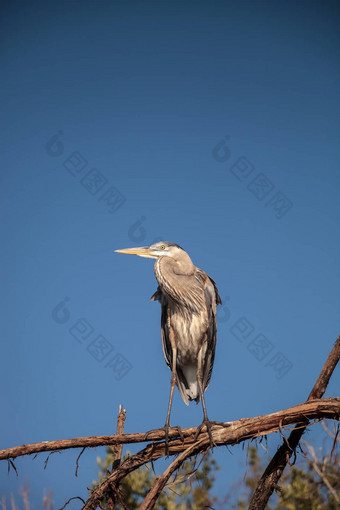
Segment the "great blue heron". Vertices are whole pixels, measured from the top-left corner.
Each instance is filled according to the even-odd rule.
[[[161,332],[163,349],[165,360],[172,373],[170,394],[165,429],[166,445],[168,449],[168,435],[170,424],[170,416],[174,390],[176,383],[186,406],[192,399],[198,403],[201,399],[204,417],[201,427],[205,424],[209,435],[211,447],[213,445],[210,424],[208,419],[204,397],[204,392],[208,387],[212,371],[215,353],[217,324],[216,317],[216,306],[222,303],[215,282],[202,270],[196,267],[187,253],[179,245],[168,242],[159,242],[148,247],[143,247],[115,250],[119,253],[132,254],[148,258],[156,259],[154,272],[159,285],[157,290],[150,300],[159,300],[161,304]]]

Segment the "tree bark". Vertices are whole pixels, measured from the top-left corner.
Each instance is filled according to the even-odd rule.
[[[212,424],[213,439],[216,445],[230,445],[277,431],[288,426],[305,420],[338,419],[340,407],[340,398],[332,398],[328,399],[317,399],[266,415],[248,418],[244,418],[231,422],[224,426]],[[152,446],[157,458],[165,455],[164,429],[156,429],[149,432],[122,434],[107,436],[93,436],[28,444],[0,450],[0,460],[13,459],[22,456],[45,452],[57,451],[66,449],[138,443],[143,442],[152,442]],[[194,439],[197,427],[182,429],[184,443],[180,438],[177,428],[169,429],[169,454],[174,455],[182,452],[194,443]],[[207,433],[201,431],[198,438],[209,442],[209,437]]]

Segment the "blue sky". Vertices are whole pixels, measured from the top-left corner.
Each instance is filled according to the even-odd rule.
[[[305,400],[339,332],[339,93],[339,10],[337,2],[112,2],[12,2],[1,6],[2,114],[1,307],[3,311],[1,353],[0,394],[3,417],[1,421],[1,448],[37,441],[114,433],[119,403],[127,409],[126,431],[142,431],[164,425],[170,378],[161,350],[159,304],[148,301],[156,287],[152,261],[115,254],[114,249],[149,244],[160,239],[179,243],[198,265],[216,280],[224,305],[220,308],[216,361],[206,400],[210,418],[225,421],[274,411]],[[45,489],[52,488],[57,509],[72,495],[86,496],[86,488],[96,476],[98,451],[87,450],[81,458],[78,479],[73,476],[77,451],[53,455],[46,470],[42,469],[46,455],[16,460],[19,476],[7,475],[7,463],[0,464],[0,494],[17,493],[25,479],[31,488],[31,501],[38,509]],[[244,471],[246,452],[235,446],[231,453],[222,448],[214,453],[221,467],[215,490],[220,496]],[[185,407],[176,389],[171,423],[186,427],[201,423],[201,406]],[[327,396],[337,395],[340,379],[338,370],[327,389]],[[270,445],[269,454],[275,451],[276,437]]]

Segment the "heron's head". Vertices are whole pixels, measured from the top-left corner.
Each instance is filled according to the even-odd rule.
[[[131,254],[136,255],[147,258],[157,259],[164,256],[168,256],[176,259],[185,253],[181,247],[174,243],[164,241],[156,243],[148,247],[140,247],[115,250],[116,252],[126,254]]]

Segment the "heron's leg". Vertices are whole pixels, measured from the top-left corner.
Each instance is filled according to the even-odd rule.
[[[168,443],[169,439],[168,435],[170,426],[170,417],[173,398],[174,391],[177,379],[176,371],[174,368],[174,362],[173,360],[172,366],[172,370],[170,392],[166,419],[165,426],[161,429],[164,429],[165,433],[166,451],[167,456],[169,454]],[[144,435],[145,441],[147,438],[148,434],[150,434],[150,431]],[[174,361],[175,359],[175,352],[174,354]]]
[[[170,316],[168,316],[169,339],[171,344],[172,352],[172,365],[171,367],[172,371],[170,392],[168,408],[166,421],[164,429],[165,429],[166,453],[169,454],[168,443],[168,434],[170,426],[170,416],[173,398],[174,389],[177,381],[177,348],[175,334],[171,324]],[[177,429],[180,436],[182,440],[184,440],[182,432],[178,425]]]
[[[176,348],[173,352],[172,373],[171,378],[171,382],[169,400],[166,420],[164,428],[165,432],[166,450],[166,454],[168,455],[169,454],[168,443],[169,439],[168,435],[170,424],[170,417],[173,398],[174,391],[177,380],[176,367]]]
[[[177,360],[177,350],[174,332],[171,325],[169,316],[168,319],[169,337],[172,349],[172,358],[171,369],[172,373],[171,378],[170,394],[169,399],[167,414],[165,426],[163,428],[165,432],[166,454],[169,455],[169,446],[168,448],[169,439],[170,417],[172,405],[174,391],[177,380],[177,372],[176,368]],[[181,429],[178,425],[176,428],[181,439],[184,441],[184,437]],[[144,437],[146,441],[148,434],[151,432],[147,432]]]
[[[198,353],[197,376],[197,380],[199,391],[200,398],[202,403],[203,415],[204,416],[202,424],[198,427],[195,436],[195,441],[200,433],[202,426],[205,425],[209,436],[210,444],[212,450],[214,445],[211,430],[211,424],[208,418],[204,396],[203,383],[202,359],[202,349]]]

